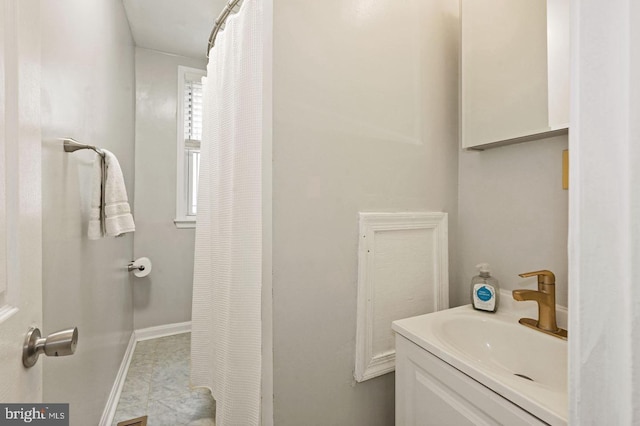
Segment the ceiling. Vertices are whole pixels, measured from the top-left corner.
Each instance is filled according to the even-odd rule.
[[[226,0],[123,0],[124,5],[136,46],[194,58],[204,58],[206,54],[207,42],[215,20],[226,4]]]

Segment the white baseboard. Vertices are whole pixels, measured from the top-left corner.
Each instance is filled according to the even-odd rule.
[[[133,331],[112,388],[98,426],[109,426],[112,424],[116,411],[118,403],[135,348],[137,342],[162,337],[189,332],[191,331],[191,321],[188,322],[178,323],[140,329]]]
[[[136,337],[136,341],[141,341],[146,340],[178,334],[190,332],[191,330],[191,321],[186,322],[170,324],[140,329],[134,331]]]
[[[98,426],[111,426],[115,415],[118,403],[126,377],[129,366],[135,349],[136,343],[135,332],[132,332],[130,339],[118,372],[116,377],[110,394],[106,404],[101,418]]]

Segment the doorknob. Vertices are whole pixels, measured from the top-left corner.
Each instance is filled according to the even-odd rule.
[[[23,364],[27,369],[36,364],[40,354],[44,354],[48,356],[65,356],[74,354],[77,345],[78,337],[78,331],[77,327],[72,328],[56,332],[42,339],[40,330],[36,327],[31,327],[28,331],[26,335],[23,347],[23,357],[22,355]]]

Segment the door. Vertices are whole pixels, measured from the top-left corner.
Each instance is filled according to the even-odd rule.
[[[3,0],[0,9],[0,364],[0,402],[42,402],[42,362],[27,370],[22,364],[22,346],[25,335],[30,326],[42,326],[41,160],[40,89],[40,19],[39,0]]]

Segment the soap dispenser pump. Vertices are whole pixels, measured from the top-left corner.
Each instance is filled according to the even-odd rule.
[[[489,263],[481,263],[475,266],[479,271],[478,275],[473,277],[471,283],[471,290],[472,306],[477,310],[481,310],[489,312],[496,312],[498,305],[499,285],[497,280],[490,275]]]

